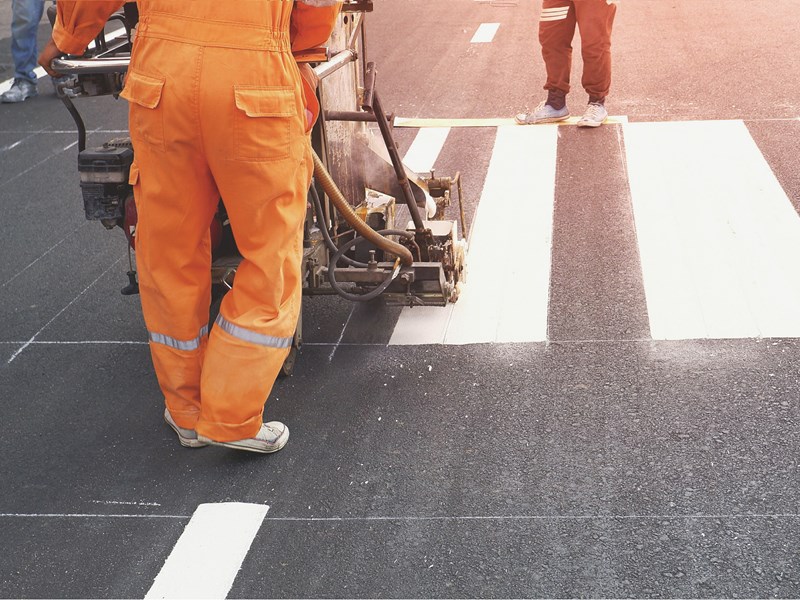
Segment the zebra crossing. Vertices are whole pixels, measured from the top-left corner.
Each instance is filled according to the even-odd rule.
[[[560,188],[576,177],[591,177],[591,169],[620,169],[621,186],[614,196],[631,213],[630,221],[614,225],[629,228],[639,272],[633,274],[640,286],[651,340],[800,337],[800,273],[794,258],[800,255],[800,218],[743,121],[633,122],[618,119],[619,124],[604,128],[609,140],[615,137],[620,161],[604,160],[579,173],[559,173],[558,165],[572,152],[579,151],[575,138],[566,139],[564,126],[497,126],[491,160],[470,234],[467,283],[458,302],[445,308],[404,308],[394,328],[389,345],[542,342],[555,340],[548,326],[561,302],[554,302],[551,276],[560,266],[553,263],[554,211]],[[448,146],[448,127],[421,128],[405,159],[417,171],[428,171],[442,155],[459,151]],[[578,292],[587,296],[571,300],[586,304],[603,302],[588,289]]]

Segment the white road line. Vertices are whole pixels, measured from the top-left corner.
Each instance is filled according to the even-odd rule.
[[[145,598],[207,598],[222,599],[226,598],[256,535],[269,509],[266,505],[235,503],[203,504],[198,507]]]
[[[6,286],[23,274],[59,246],[81,229],[85,227],[88,223],[88,222],[81,225],[65,237],[51,247],[4,283],[0,285],[0,289]]]
[[[800,337],[800,270],[795,262],[800,254],[800,218],[742,121],[635,123],[624,126],[629,177],[652,337],[658,339]]]
[[[597,515],[482,515],[396,516],[384,515],[357,517],[271,517],[267,521],[284,522],[367,522],[384,521],[407,522],[442,521],[521,521],[528,520],[537,521],[640,520],[661,520],[672,521],[722,519],[728,520],[737,519],[800,519],[800,513],[720,513],[718,514],[691,514],[687,515],[665,514],[619,514]],[[189,519],[189,516],[179,515],[98,514],[65,514],[0,513],[0,518],[116,518],[151,519],[157,518],[172,519]]]
[[[468,274],[466,284],[457,303],[444,308],[430,307],[403,308],[389,345],[429,344],[460,344],[490,342],[533,342],[546,340],[552,239],[553,209],[558,127],[522,127],[512,126],[499,128],[485,184],[472,228],[467,259]],[[515,223],[519,215],[524,215],[528,227],[524,236],[518,234]],[[524,263],[513,258],[525,255]]]
[[[50,154],[45,158],[24,170],[18,173],[9,179],[0,183],[0,187],[4,187],[22,177],[28,173],[38,168],[45,163],[70,149],[78,144],[78,141],[76,140],[54,153]]]
[[[351,320],[356,308],[356,304],[354,303],[349,313],[346,321],[343,326],[338,339],[331,352],[329,356],[329,363],[332,362],[337,350],[342,344],[342,340],[345,334],[348,325]]]
[[[408,168],[417,173],[428,173],[434,168],[436,159],[437,159],[449,135],[450,131],[450,127],[436,128],[420,129],[408,151],[404,157],[403,162]]]
[[[268,521],[299,522],[352,522],[391,521],[404,522],[437,521],[522,521],[528,520],[537,521],[571,521],[642,520],[660,520],[673,521],[719,519],[800,519],[800,514],[794,513],[759,514],[722,514],[658,515],[617,514],[601,515],[477,515],[455,516],[388,516],[344,517],[273,517]]]
[[[483,23],[478,28],[470,42],[473,43],[492,43],[501,23]]]
[[[122,261],[124,257],[121,257],[111,265],[79,294],[63,308],[41,328],[8,359],[7,364],[9,364],[15,360],[25,349],[31,345],[40,334],[62,314],[68,309],[90,289],[103,277],[115,267],[118,263]]]
[[[116,519],[189,519],[190,517],[186,515],[128,514],[96,514],[72,513],[0,513],[0,518],[33,518],[60,519],[58,518],[73,519],[107,518]]]

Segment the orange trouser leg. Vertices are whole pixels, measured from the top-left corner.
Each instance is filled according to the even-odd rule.
[[[611,84],[612,65],[611,50],[611,37],[616,8],[616,4],[610,4],[605,0],[575,0],[576,17],[581,37],[581,49],[584,66],[582,80],[583,87],[589,95],[591,100],[602,100],[608,95]]]
[[[200,411],[200,375],[207,338],[210,291],[210,269],[211,255],[209,229],[219,199],[219,195],[202,151],[201,137],[196,114],[186,108],[193,105],[197,87],[184,65],[196,63],[198,50],[190,46],[173,44],[170,50],[172,60],[159,70],[133,65],[124,96],[130,101],[130,127],[139,175],[133,177],[138,216],[136,239],[136,255],[143,312],[150,339],[151,352],[157,377],[168,408],[179,427],[194,428]],[[143,53],[154,50],[143,46]]]
[[[539,27],[539,39],[547,76],[546,83],[544,87],[547,91],[557,90],[567,94],[570,90],[570,78],[572,58],[572,41],[574,37],[576,24],[576,12],[573,0],[543,0],[543,4]]]
[[[196,429],[198,433],[220,442],[253,437],[261,427],[264,405],[292,342],[300,309],[302,288],[301,273],[303,226],[312,167],[309,139],[305,131],[304,107],[298,69],[290,54],[221,49],[207,49],[202,76],[208,87],[203,93],[204,143],[211,171],[223,197],[237,245],[243,259],[237,271],[233,288],[224,298],[216,324],[212,328],[202,372],[200,417]]]

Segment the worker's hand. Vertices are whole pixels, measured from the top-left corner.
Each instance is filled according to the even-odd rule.
[[[314,123],[314,117],[313,112],[306,108],[305,110],[306,122],[306,131],[310,131]]]
[[[51,36],[38,58],[38,62],[45,70],[49,75],[56,78],[62,76],[51,68],[51,62],[64,54],[56,45]]]

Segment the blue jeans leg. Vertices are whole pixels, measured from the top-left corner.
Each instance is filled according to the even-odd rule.
[[[15,78],[27,80],[36,83],[37,77],[34,71],[37,65],[38,50],[37,45],[37,30],[43,14],[44,0],[12,0],[12,56],[15,68]]]

